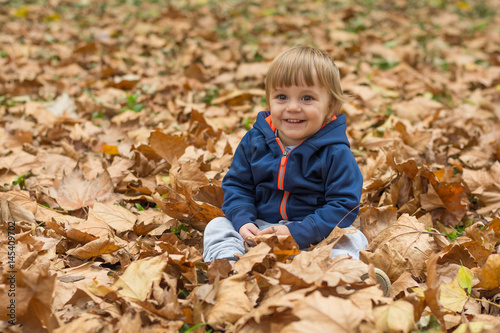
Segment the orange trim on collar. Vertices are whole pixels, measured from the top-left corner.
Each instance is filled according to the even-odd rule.
[[[271,119],[271,115],[270,115],[265,118],[265,119],[270,126],[272,131],[274,132],[276,131],[276,127],[273,124]]]

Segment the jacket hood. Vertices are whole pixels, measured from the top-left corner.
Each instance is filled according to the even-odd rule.
[[[310,146],[316,150],[325,145],[340,144],[344,144],[351,147],[346,134],[346,116],[343,114],[338,114],[336,119],[322,127],[321,129],[312,136],[301,143]],[[258,115],[254,127],[262,133],[268,143],[277,140],[272,126],[271,119],[265,119],[271,114],[270,111],[261,111]]]

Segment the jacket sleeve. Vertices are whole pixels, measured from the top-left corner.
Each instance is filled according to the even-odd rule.
[[[254,181],[250,164],[251,156],[251,134],[249,131],[243,138],[235,152],[230,169],[223,179],[222,188],[224,192],[224,202],[222,208],[227,218],[232,222],[237,232],[245,223],[254,222],[256,218],[255,197],[255,190]]]
[[[334,153],[330,160],[330,165],[325,165],[325,194],[326,204],[311,214],[307,216],[301,221],[291,223],[287,225],[290,231],[292,236],[298,244],[301,249],[317,243],[326,238],[337,225],[342,228],[348,227],[354,222],[359,210],[359,206],[363,183],[362,175],[355,159],[348,146],[340,146]]]

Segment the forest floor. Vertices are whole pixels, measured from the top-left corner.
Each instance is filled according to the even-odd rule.
[[[493,0],[384,1],[380,0],[312,1],[242,1],[188,0],[182,1],[90,0],[0,1],[0,304],[1,332],[295,332],[497,332],[500,326],[500,25],[500,2]],[[303,44],[321,47],[332,54],[341,73],[344,92],[354,98],[341,109],[347,116],[349,141],[364,178],[362,204],[356,224],[368,237],[369,245],[358,261],[342,256],[332,260],[328,253],[346,231],[338,228],[319,245],[308,251],[298,252],[291,237],[266,236],[232,267],[226,259],[204,264],[202,259],[204,226],[214,217],[221,216],[222,192],[220,186],[240,139],[251,128],[258,112],[266,109],[264,78],[270,62],[282,49]],[[384,297],[379,285],[359,277],[367,271],[373,278],[373,266],[384,270],[392,281],[391,297]]]

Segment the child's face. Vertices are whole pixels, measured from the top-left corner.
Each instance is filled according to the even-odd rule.
[[[285,146],[292,146],[296,145],[310,137],[317,132],[331,115],[332,103],[330,95],[325,87],[319,85],[316,78],[313,86],[304,85],[285,87],[279,87],[270,91],[270,109],[272,122],[279,132],[279,138]]]

